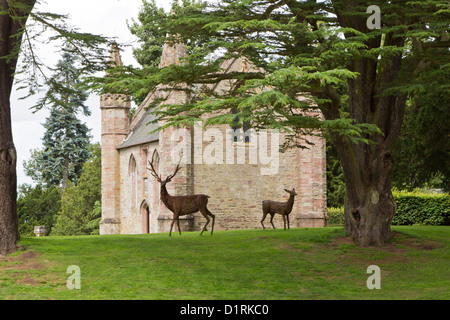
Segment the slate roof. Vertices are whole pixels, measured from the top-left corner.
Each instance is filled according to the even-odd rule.
[[[159,140],[159,132],[157,132],[150,134],[149,133],[154,130],[158,128],[158,123],[148,123],[155,119],[155,116],[152,114],[147,112],[130,132],[126,139],[124,140],[122,144],[117,147],[117,149],[122,149],[151,142]]]
[[[149,106],[151,100],[155,99],[155,93],[150,92],[136,112],[136,117],[142,117],[130,131],[129,135],[127,137],[117,148],[118,150],[134,146],[141,145],[159,140],[159,132],[148,134],[152,131],[158,128],[158,123],[148,123],[155,119],[154,115],[143,110]],[[184,44],[180,43],[172,43],[166,42],[164,45],[160,66],[161,68],[172,64],[181,64],[180,59],[187,56]],[[228,60],[223,64],[224,72],[235,71],[248,71],[248,65],[242,58],[236,59],[237,58]],[[121,65],[122,63],[119,51],[116,49],[113,53],[112,60],[116,62],[116,64]],[[224,90],[229,89],[225,83],[215,84],[213,90]]]

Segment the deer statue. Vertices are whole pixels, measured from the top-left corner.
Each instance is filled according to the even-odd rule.
[[[272,215],[271,216],[270,223],[272,224],[273,230],[275,227],[273,224],[273,218],[275,213],[281,214],[283,218],[284,226],[284,230],[286,230],[286,218],[287,220],[288,229],[290,229],[289,224],[289,215],[292,210],[294,202],[294,198],[297,194],[295,191],[295,187],[291,190],[285,189],[283,190],[287,192],[291,195],[287,201],[288,202],[279,202],[270,200],[266,200],[262,201],[263,217],[261,221],[261,224],[264,230],[265,228],[263,222],[268,214]]]
[[[177,221],[178,229],[181,236],[181,233],[179,221],[179,217],[200,211],[207,221],[199,235],[202,235],[210,221],[208,216],[212,216],[212,222],[211,235],[213,234],[215,217],[208,209],[207,206],[209,196],[204,194],[190,195],[173,196],[169,194],[166,188],[166,184],[170,182],[180,169],[180,164],[179,162],[173,174],[169,175],[164,181],[160,175],[158,175],[153,165],[153,159],[152,162],[148,161],[150,168],[146,167],[161,185],[160,196],[162,201],[165,205],[173,214],[173,219],[170,228],[169,237],[171,234],[174,222]]]

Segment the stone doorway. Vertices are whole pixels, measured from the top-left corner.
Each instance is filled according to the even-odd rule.
[[[143,201],[143,202],[141,205],[140,211],[141,215],[142,233],[145,234],[151,233],[150,232],[151,228],[150,227],[150,212],[148,204],[145,202],[147,201]]]

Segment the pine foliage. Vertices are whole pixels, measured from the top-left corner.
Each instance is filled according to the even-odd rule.
[[[76,182],[81,172],[84,163],[89,157],[90,129],[78,119],[77,114],[80,110],[86,115],[90,115],[90,111],[85,104],[87,94],[81,83],[81,75],[77,63],[77,57],[66,51],[54,70],[54,74],[48,83],[48,90],[45,95],[34,108],[35,112],[44,108],[50,109],[50,114],[44,123],[45,133],[43,139],[43,149],[33,151],[32,159],[24,165],[27,174],[39,182],[49,185],[63,185],[63,190],[67,185],[68,181]]]
[[[63,192],[61,210],[51,231],[51,235],[87,235],[99,233],[99,223],[101,216],[101,147],[97,144],[91,147],[91,151],[92,157],[84,164],[81,176],[77,185],[70,184],[68,188]]]
[[[240,119],[251,121],[254,128],[282,128],[296,133],[309,134],[319,131],[330,136],[343,135],[352,143],[370,143],[387,131],[381,124],[383,112],[369,119],[361,113],[361,117],[343,117],[340,109],[348,95],[348,85],[362,76],[356,64],[373,62],[379,75],[376,86],[377,99],[410,93],[420,86],[419,74],[445,64],[448,57],[448,3],[442,0],[412,1],[372,1],[381,8],[382,18],[381,29],[367,30],[366,21],[369,17],[366,1],[282,1],[278,0],[238,1],[225,0],[218,2],[200,2],[186,10],[179,10],[174,14],[165,13],[156,7],[154,2],[146,3],[140,14],[141,27],[134,24],[134,31],[146,32],[142,40],[147,44],[136,51],[143,54],[149,44],[160,50],[162,38],[169,42],[181,40],[190,46],[190,55],[179,65],[138,70],[126,69],[101,84],[105,91],[120,91],[139,95],[147,89],[156,90],[161,83],[188,92],[194,99],[184,105],[153,105],[157,119],[168,118],[167,126],[185,126],[200,120],[205,113],[210,116],[205,124],[230,123],[235,119],[228,114],[236,111]],[[223,61],[243,57],[255,67],[256,71],[224,73]],[[227,92],[220,93],[212,91],[212,84],[228,79],[232,84]],[[395,75],[389,75],[389,64],[400,55],[403,59],[401,70]],[[326,119],[318,117],[316,111],[321,111]],[[303,95],[306,99],[299,102],[298,95]]]

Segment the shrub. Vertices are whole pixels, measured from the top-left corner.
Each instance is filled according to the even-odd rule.
[[[101,215],[101,150],[99,145],[94,145],[92,149],[93,156],[85,163],[77,186],[70,184],[63,193],[61,210],[51,231],[51,235],[88,235],[98,233],[99,226],[98,222]]]
[[[46,188],[41,185],[32,186],[27,184],[19,185],[18,192],[17,207],[18,225],[20,236],[34,236],[34,226],[38,226],[42,225],[46,226],[47,230],[51,229],[61,208],[61,191],[59,187],[52,186],[48,188]]]
[[[394,199],[397,205],[397,211],[392,221],[392,225],[411,225],[415,224],[426,225],[450,225],[450,195],[446,194],[430,193],[420,192],[416,191],[412,192],[402,191],[393,191]],[[344,225],[344,208],[333,208],[329,207],[327,210],[329,226]]]
[[[431,225],[449,225],[450,221],[450,196],[447,194],[441,194],[433,193],[394,191],[393,193],[397,206],[397,212],[392,221],[392,225],[410,225],[414,224]]]
[[[328,217],[327,224],[329,226],[334,226],[343,225],[344,223],[344,208],[342,207],[338,208],[328,207],[327,209],[327,213]]]

